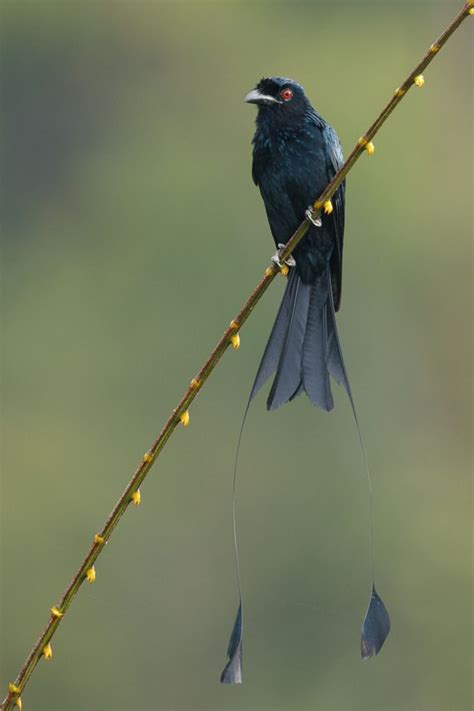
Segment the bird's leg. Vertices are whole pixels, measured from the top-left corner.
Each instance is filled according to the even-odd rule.
[[[313,208],[310,204],[305,213],[305,218],[312,224],[316,227],[321,227],[322,225],[322,221],[320,217],[314,217]]]
[[[273,262],[281,269],[282,265],[281,258],[281,252],[286,245],[282,243],[278,243],[278,249],[275,253],[271,258],[272,263]],[[283,264],[289,267],[293,267],[296,266],[296,262],[293,256],[291,254],[283,260]]]

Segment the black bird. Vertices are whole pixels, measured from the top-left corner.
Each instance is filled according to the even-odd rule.
[[[291,269],[281,305],[261,362],[251,394],[251,400],[269,376],[276,373],[267,401],[267,409],[272,410],[292,399],[304,391],[315,405],[327,411],[334,408],[329,375],[349,389],[336,328],[335,312],[340,308],[341,296],[345,187],[342,183],[327,208],[329,214],[323,213],[320,220],[314,220],[305,236],[294,250],[295,267]],[[343,162],[341,144],[335,131],[313,108],[300,85],[291,79],[274,77],[262,79],[244,100],[258,106],[253,148],[252,176],[263,198],[272,234],[278,248],[285,244],[304,218],[308,208],[328,184]]]
[[[274,77],[262,79],[246,97],[246,102],[258,104],[255,134],[253,140],[253,178],[263,198],[271,231],[278,249],[284,245],[305,217],[311,223],[308,231],[294,251],[285,292],[253,385],[242,423],[234,466],[233,501],[233,524],[239,604],[227,651],[228,660],[221,675],[221,683],[242,683],[242,655],[243,611],[238,556],[235,514],[235,496],[238,455],[243,429],[250,403],[265,381],[276,372],[267,401],[267,409],[272,410],[292,399],[304,391],[315,405],[326,411],[333,409],[330,376],[343,385],[348,395],[358,432],[367,472],[371,518],[372,576],[371,598],[361,629],[361,654],[363,659],[377,655],[390,631],[390,620],[383,602],[376,590],[374,580],[374,534],[370,474],[356,411],[344,363],[337,331],[335,314],[341,302],[342,262],[344,224],[345,184],[341,184],[320,219],[315,219],[310,208],[343,163],[342,149],[336,132],[312,107],[301,86],[291,79]],[[279,264],[279,251],[274,258]]]

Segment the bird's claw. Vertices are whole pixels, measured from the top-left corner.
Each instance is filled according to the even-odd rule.
[[[286,244],[280,243],[278,245],[278,249],[275,253],[271,258],[271,261],[277,265],[280,270],[283,265],[290,267],[296,266],[296,262],[293,256],[290,255],[284,259],[282,264],[281,256],[281,252],[285,245]]]
[[[321,227],[322,225],[322,221],[320,217],[315,218],[313,213],[313,209],[310,205],[310,207],[308,207],[305,213],[305,218],[312,224],[316,227]]]

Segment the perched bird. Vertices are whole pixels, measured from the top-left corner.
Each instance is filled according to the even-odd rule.
[[[335,312],[339,309],[341,296],[345,185],[341,185],[319,220],[312,219],[310,207],[343,163],[341,144],[335,131],[313,108],[301,86],[291,79],[273,77],[262,79],[244,100],[258,106],[253,147],[252,176],[262,195],[272,235],[278,248],[285,244],[306,215],[311,223],[308,232],[295,249],[288,281],[281,305],[261,362],[251,394],[251,400],[270,375],[276,373],[267,401],[267,409],[272,410],[292,399],[304,391],[315,405],[326,411],[334,408],[329,375],[349,389],[336,329]]]
[[[258,110],[253,146],[252,176],[261,192],[272,234],[278,249],[282,248],[305,217],[311,226],[286,263],[291,267],[282,301],[253,385],[242,422],[234,465],[232,506],[234,542],[239,603],[227,650],[228,660],[221,675],[221,682],[228,684],[242,683],[242,657],[243,611],[238,554],[235,511],[236,476],[239,450],[244,426],[250,403],[267,379],[275,372],[275,377],[267,399],[267,409],[272,410],[289,401],[304,391],[315,405],[328,412],[334,406],[329,376],[343,385],[348,395],[355,421],[364,458],[369,488],[372,565],[372,586],[369,604],[361,629],[361,655],[364,660],[376,655],[381,649],[390,630],[389,615],[375,587],[373,503],[369,469],[361,432],[338,337],[335,312],[340,308],[341,295],[345,192],[345,183],[341,184],[321,217],[316,219],[311,207],[343,163],[342,149],[336,132],[312,107],[301,86],[291,79],[274,77],[262,79],[246,97],[246,102],[257,104]],[[280,251],[273,258],[280,265]]]

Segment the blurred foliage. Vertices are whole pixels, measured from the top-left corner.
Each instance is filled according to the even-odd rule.
[[[329,417],[301,399],[269,416],[261,396],[250,413],[241,456],[238,513],[246,618],[243,687],[229,689],[218,684],[236,601],[230,518],[231,467],[242,410],[283,288],[282,280],[271,289],[242,333],[242,349],[228,353],[191,410],[191,428],[175,434],[142,490],[142,506],[127,513],[97,565],[97,583],[83,588],[53,641],[54,661],[39,666],[23,698],[30,710],[277,711],[466,711],[470,709],[471,505],[471,423],[469,386],[471,361],[472,31],[468,20],[426,73],[426,88],[412,91],[378,137],[374,158],[363,158],[349,178],[344,284],[340,331],[373,469],[379,588],[392,617],[392,632],[379,658],[363,664],[359,658],[359,630],[371,590],[367,490],[355,431],[346,399],[338,390],[336,410]],[[132,472],[196,370],[259,277],[273,249],[260,196],[250,180],[250,146],[255,110],[241,100],[263,74],[281,74],[301,80],[315,106],[337,129],[347,151],[458,8],[462,1],[278,2],[3,0],[1,7],[3,197],[3,382],[1,691],[14,678],[36,636]]]

